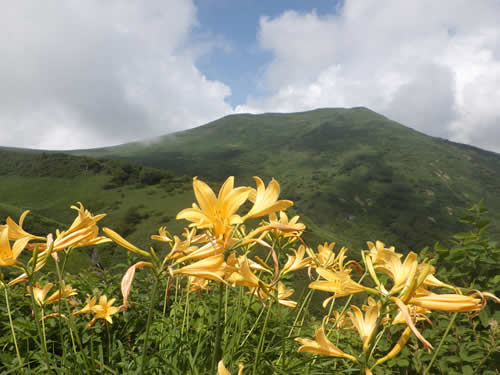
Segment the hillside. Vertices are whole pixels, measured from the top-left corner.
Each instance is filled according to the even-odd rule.
[[[276,177],[282,186],[282,196],[294,200],[296,210],[314,231],[314,240],[335,240],[357,248],[364,245],[366,240],[381,239],[398,245],[402,250],[419,249],[460,230],[458,220],[467,206],[482,199],[491,212],[492,225],[490,230],[494,237],[500,238],[500,155],[475,148],[424,135],[365,108],[323,109],[294,114],[232,115],[200,127],[150,140],[146,143],[132,143],[110,148],[76,151],[77,155],[121,159],[153,167],[171,170],[180,175],[196,175],[219,183],[229,175],[236,175],[240,183],[250,183],[251,176]]]
[[[73,220],[76,212],[68,207],[80,201],[95,214],[100,213],[109,214],[100,222],[104,225],[111,227],[123,234],[136,243],[148,247],[152,242],[148,238],[162,225],[167,225],[174,230],[182,230],[182,224],[175,221],[175,213],[191,203],[191,189],[190,178],[179,178],[168,172],[146,168],[120,161],[101,161],[86,157],[79,157],[56,153],[43,153],[15,151],[0,148],[0,174],[1,178],[0,191],[0,222],[4,222],[8,215],[17,221],[22,212],[27,209],[31,210],[25,221],[24,227],[35,234],[54,233],[56,229],[65,229]],[[105,266],[126,258],[126,252],[111,245],[103,245],[96,248],[97,259]],[[73,267],[78,268],[89,264],[91,258],[85,249],[72,256]]]

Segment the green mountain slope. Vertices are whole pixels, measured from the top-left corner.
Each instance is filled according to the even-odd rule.
[[[175,214],[192,202],[190,178],[179,178],[165,171],[151,169],[119,161],[101,161],[86,157],[79,157],[56,153],[41,153],[16,151],[0,149],[0,174],[1,178],[0,191],[0,222],[5,222],[6,217],[11,216],[16,222],[24,210],[31,210],[25,221],[24,227],[29,231],[38,234],[55,233],[56,229],[65,230],[77,215],[69,207],[80,201],[93,213],[107,213],[101,224],[115,229],[140,246],[149,247],[152,243],[148,237],[156,232],[159,226],[166,225],[173,230],[182,231],[182,224],[175,221]],[[111,245],[103,245],[96,248],[97,259],[105,266],[127,258],[126,252]],[[71,269],[77,269],[90,263],[89,250],[82,249],[73,255]]]
[[[315,232],[316,239],[335,240],[357,247],[362,246],[366,240],[380,239],[397,244],[403,250],[411,248],[417,250],[460,230],[457,222],[467,205],[482,199],[492,214],[492,231],[494,236],[500,237],[500,155],[475,148],[424,135],[365,108],[346,109],[321,109],[295,114],[231,115],[200,127],[162,137],[143,143],[132,143],[110,148],[76,151],[81,155],[123,159],[152,167],[169,169],[180,175],[196,175],[220,183],[229,175],[238,176],[240,184],[249,183],[254,174],[265,178],[276,177],[282,186],[282,196],[294,200],[296,212],[302,215]]]

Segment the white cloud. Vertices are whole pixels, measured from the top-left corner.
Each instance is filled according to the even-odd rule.
[[[149,137],[195,126],[229,113],[232,109],[224,100],[230,93],[230,88],[220,82],[207,80],[195,65],[197,57],[211,48],[212,41],[199,42],[192,38],[192,31],[197,27],[196,10],[192,2],[187,0],[149,1],[117,1],[79,0],[61,2],[53,0],[40,2],[34,0],[18,2],[2,2],[0,44],[0,145],[58,149],[101,146]]]
[[[500,26],[498,19],[500,12],[500,2],[494,0],[473,2],[467,0],[447,1],[421,0],[417,2],[367,0],[363,1],[347,0],[335,15],[319,16],[316,12],[304,13],[288,11],[275,18],[261,17],[258,37],[260,46],[270,51],[273,57],[266,69],[260,86],[264,95],[249,97],[245,105],[237,107],[237,112],[294,111],[323,107],[350,106],[366,106],[400,122],[431,135],[439,136],[500,152]]]

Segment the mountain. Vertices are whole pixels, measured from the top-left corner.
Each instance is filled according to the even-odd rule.
[[[500,239],[500,155],[473,147],[425,135],[393,121],[366,108],[349,108],[323,109],[293,114],[232,115],[193,129],[164,136],[143,143],[138,142],[107,148],[74,151],[75,154],[101,158],[120,159],[146,166],[170,170],[179,175],[197,176],[220,184],[228,175],[235,175],[237,184],[251,183],[251,176],[256,175],[268,179],[274,176],[282,185],[282,196],[295,202],[295,213],[299,214],[312,230],[309,236],[313,241],[334,240],[358,249],[364,246],[365,241],[379,239],[402,250],[421,249],[460,230],[459,217],[463,215],[467,206],[482,199],[491,214],[493,236]]]

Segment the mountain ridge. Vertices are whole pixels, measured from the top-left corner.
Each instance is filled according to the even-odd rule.
[[[400,246],[404,250],[417,250],[460,230],[459,217],[463,215],[467,206],[482,199],[490,210],[494,237],[500,240],[500,154],[425,135],[363,107],[330,109],[326,108],[296,113],[234,114],[195,128],[159,137],[155,142],[136,142],[112,147],[64,152],[89,159],[66,159],[57,156],[61,152],[28,150],[24,161],[11,162],[5,166],[3,174],[16,175],[26,170],[26,182],[37,167],[46,171],[52,165],[64,175],[67,169],[64,165],[93,165],[94,158],[120,159],[124,164],[112,168],[112,175],[91,178],[93,182],[82,181],[99,196],[94,184],[100,184],[102,189],[109,185],[109,178],[119,180],[133,172],[136,188],[110,188],[101,196],[121,195],[120,201],[124,203],[129,193],[136,200],[150,201],[157,190],[164,202],[171,202],[168,191],[154,184],[144,190],[139,174],[146,178],[158,175],[152,170],[142,171],[128,163],[169,170],[180,176],[198,176],[212,184],[214,190],[230,175],[236,176],[236,185],[253,184],[252,176],[256,175],[268,180],[275,177],[281,185],[283,198],[296,202],[290,214],[299,214],[312,230],[309,234],[313,244],[328,239],[360,249],[367,240],[380,240]],[[189,206],[195,199],[184,187],[178,187],[175,207]],[[171,220],[177,213],[167,206],[163,216],[170,220],[156,222],[175,227],[182,224]],[[125,211],[119,211],[121,223],[126,221]],[[93,202],[92,194],[86,194],[95,208],[100,201]],[[38,179],[36,183],[57,183]],[[32,168],[25,164],[37,165]]]

